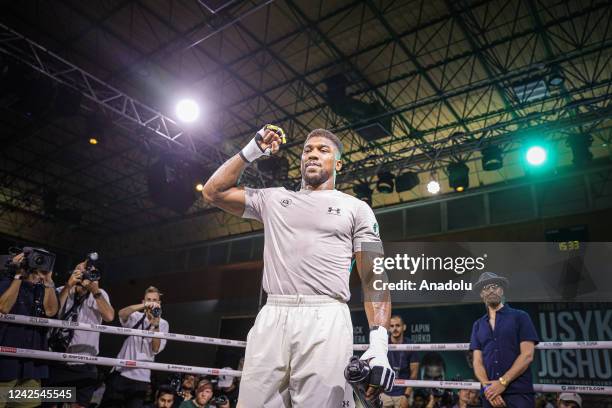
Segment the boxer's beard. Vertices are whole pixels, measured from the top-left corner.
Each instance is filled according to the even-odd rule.
[[[314,186],[318,186],[326,182],[330,178],[330,174],[325,168],[321,167],[319,172],[313,173],[308,173],[305,168],[302,173],[303,174],[303,178],[307,185]]]

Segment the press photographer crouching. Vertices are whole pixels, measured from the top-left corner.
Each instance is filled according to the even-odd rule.
[[[100,288],[100,272],[96,267],[95,263],[98,257],[97,253],[90,253],[85,260],[77,265],[67,281],[65,286],[58,288],[59,296],[59,312],[57,318],[65,321],[99,325],[103,322],[111,322],[114,318],[115,312],[110,303],[108,293]],[[50,371],[49,380],[43,382],[45,386],[67,386],[76,387],[76,403],[72,407],[87,407],[98,384],[98,371],[96,365],[82,363],[50,364]],[[52,329],[49,338],[49,346],[52,351],[90,356],[98,356],[100,332],[58,328]]]
[[[4,256],[0,261],[4,269],[0,282],[0,314],[14,314],[38,317],[52,317],[58,312],[58,302],[52,277],[52,272],[55,261],[55,255],[38,248],[25,247],[21,253]],[[48,366],[44,360],[6,357],[0,355],[0,388],[41,388],[41,379],[48,378]],[[47,351],[47,329],[42,327],[0,323],[0,346],[41,350]],[[36,402],[19,406],[38,406]],[[0,407],[9,406],[4,402],[0,402]]]
[[[150,369],[121,367],[115,367],[107,380],[105,394],[101,405],[105,407],[119,407],[138,408],[142,407],[151,381],[151,374]],[[161,292],[156,288],[152,286],[146,289],[142,303],[125,307],[119,311],[120,322],[123,327],[167,333],[169,329],[169,323],[161,317],[162,312],[161,303]],[[117,358],[123,360],[154,361],[155,356],[165,348],[166,340],[157,338],[134,336],[129,336],[125,340]]]

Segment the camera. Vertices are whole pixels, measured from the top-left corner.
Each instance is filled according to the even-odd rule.
[[[229,399],[224,395],[220,395],[218,396],[213,398],[210,402],[211,405],[216,406],[222,406],[228,403],[229,401]]]
[[[96,267],[96,263],[99,258],[98,252],[92,252],[87,255],[85,270],[82,276],[82,280],[98,281],[101,277],[100,271]]]
[[[162,312],[161,307],[155,307],[151,309],[151,313],[153,317],[160,317]]]
[[[56,257],[56,255],[41,248],[25,247],[20,251],[13,251],[9,250],[9,255],[4,255],[0,257],[0,262],[5,270],[11,273],[16,273],[18,269],[22,269],[27,274],[37,270],[48,272],[52,272]],[[12,263],[13,258],[20,252],[23,252],[24,257],[20,264],[16,265]]]

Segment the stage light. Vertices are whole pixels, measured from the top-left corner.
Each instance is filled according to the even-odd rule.
[[[593,140],[592,136],[587,134],[571,134],[566,141],[566,145],[571,148],[573,157],[572,161],[575,166],[583,166],[588,164],[593,160],[593,155],[590,149],[592,144]]]
[[[99,114],[94,113],[87,118],[86,130],[87,134],[86,136],[89,144],[94,146],[99,144],[103,144],[104,142],[106,127],[104,122],[104,118]]]
[[[486,147],[481,150],[482,158],[482,166],[485,171],[493,171],[501,169],[503,166],[503,157],[501,147],[491,145]]]
[[[449,179],[449,186],[457,192],[461,192],[465,190],[469,185],[469,168],[465,163],[461,162],[456,162],[450,164],[447,168],[448,175]]]
[[[395,176],[390,172],[383,172],[379,173],[378,172],[377,190],[382,193],[388,194],[393,192],[394,188],[394,180]]]
[[[198,183],[195,187],[196,191],[201,192],[203,191],[204,187],[205,186],[201,183]]]
[[[199,106],[194,100],[190,99],[183,99],[177,103],[176,108],[176,114],[179,120],[186,123],[191,123],[197,120],[199,116],[200,112]]]
[[[538,145],[533,145],[528,148],[525,155],[528,164],[532,166],[541,166],[546,162],[547,158],[547,150],[544,146]]]
[[[369,205],[371,206],[372,202],[372,191],[367,183],[360,183],[362,184],[358,184],[353,187],[353,191],[358,199],[365,202]]]
[[[561,69],[557,67],[553,67],[550,71],[548,78],[548,85],[552,87],[557,87],[561,86],[564,82],[565,81],[565,77]]]
[[[398,193],[411,190],[415,187],[420,183],[419,178],[417,173],[413,172],[406,172],[396,177],[395,181],[396,185],[396,190]]]
[[[438,181],[434,180],[432,180],[428,182],[427,187],[427,191],[431,194],[435,194],[439,193],[440,189],[440,185]]]

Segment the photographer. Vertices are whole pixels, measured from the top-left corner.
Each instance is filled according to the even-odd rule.
[[[52,317],[58,312],[58,302],[52,277],[52,269],[55,256],[43,250],[28,248],[24,248],[24,252],[9,258],[5,266],[8,274],[0,278],[0,314],[14,314],[38,317]],[[41,388],[40,380],[48,377],[48,368],[46,362],[37,359],[17,358],[0,356],[0,387],[13,388]],[[0,323],[0,345],[7,347],[14,347],[47,351],[46,328],[41,327]]]
[[[97,325],[106,322],[111,322],[114,318],[115,312],[110,303],[108,294],[99,287],[99,273],[95,266],[89,265],[87,260],[76,266],[65,286],[58,288],[59,294],[60,311],[57,318],[62,320]],[[87,407],[98,384],[98,371],[96,366],[91,364],[67,363],[69,364],[50,364],[50,371],[49,380],[45,382],[45,386],[76,386],[76,403],[72,406]],[[52,329],[49,341],[52,351],[94,356],[98,356],[100,332],[66,329]]]
[[[132,408],[142,407],[151,379],[151,373],[149,369],[139,368],[115,367],[107,382],[107,386],[102,405],[106,407],[113,406],[124,406]],[[167,333],[170,329],[167,321],[161,317],[161,292],[156,288],[152,286],[146,289],[142,303],[125,307],[119,311],[119,318],[122,326],[136,329]],[[123,360],[154,361],[155,356],[165,348],[166,340],[157,338],[130,336],[125,339],[117,358]]]
[[[175,398],[173,406],[176,408],[178,408],[183,401],[187,401],[193,398],[196,384],[196,376],[192,374],[185,374],[180,376],[178,381],[180,381],[179,385],[177,385],[177,397]]]
[[[235,377],[227,375],[221,375],[218,379],[217,387],[222,394],[221,395],[225,396],[228,400],[231,408],[235,408],[237,405],[239,390],[238,386],[239,382],[239,377]],[[233,369],[230,367],[225,367],[222,369]]]

